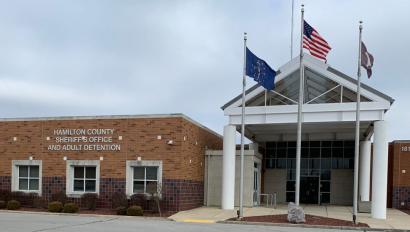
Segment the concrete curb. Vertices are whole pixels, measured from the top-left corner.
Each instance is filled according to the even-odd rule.
[[[285,227],[289,227],[310,228],[330,229],[347,230],[368,231],[381,231],[400,232],[409,232],[410,230],[394,229],[371,228],[369,227],[358,227],[336,226],[317,225],[295,224],[279,223],[257,222],[235,221],[219,221],[215,223],[226,224],[232,224],[253,225],[268,226]]]
[[[158,217],[138,216],[117,215],[111,215],[95,214],[91,214],[71,213],[55,213],[38,211],[34,211],[14,210],[8,210],[0,209],[0,213],[6,213],[25,214],[46,215],[63,216],[67,216],[88,217],[97,217],[111,219],[117,219],[121,218],[134,219],[154,220],[167,221],[173,221],[173,220],[166,217]]]

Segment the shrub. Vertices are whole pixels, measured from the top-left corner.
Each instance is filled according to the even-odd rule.
[[[60,192],[56,192],[51,195],[51,201],[58,201],[62,203],[63,204],[65,204],[67,200],[67,197],[65,192],[63,191],[58,191]]]
[[[10,210],[15,210],[19,209],[21,205],[19,201],[15,200],[12,200],[8,201],[7,205],[7,209]]]
[[[27,193],[29,194],[24,194],[22,201],[21,199],[22,205],[30,207],[34,207],[34,204],[35,200],[39,198],[39,197],[38,193]]]
[[[86,193],[82,195],[81,202],[84,207],[89,210],[95,210],[96,208],[97,203],[98,195],[94,193]]]
[[[76,213],[79,211],[79,207],[76,204],[72,203],[67,203],[64,205],[63,212],[66,213]]]
[[[44,197],[38,197],[34,199],[33,200],[33,207],[35,208],[42,209],[46,209],[48,208],[47,201]]]
[[[114,209],[118,209],[116,208],[122,207],[126,208],[128,206],[128,202],[127,195],[125,193],[121,192],[115,192],[112,196],[112,208]]]
[[[119,215],[126,215],[127,213],[127,208],[122,206],[120,206],[115,209],[116,210],[116,214]]]
[[[56,212],[54,213],[61,212],[63,209],[63,204],[61,202],[57,201],[52,201],[54,202],[50,202],[48,205],[48,211],[51,212]]]
[[[0,209],[2,209],[6,208],[7,205],[5,201],[1,200],[0,201]]]
[[[6,201],[10,200],[10,198],[11,192],[8,190],[0,190],[0,200],[3,201],[8,202]]]
[[[145,202],[145,194],[141,193],[137,193],[132,195],[131,194],[130,201],[130,205],[136,205],[143,206]]]
[[[141,207],[140,206],[132,205],[134,206],[130,206],[127,210],[127,215],[130,216],[143,216],[143,211]]]

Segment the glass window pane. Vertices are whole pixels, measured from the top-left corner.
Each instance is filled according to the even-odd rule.
[[[39,190],[39,180],[37,179],[30,179],[29,183],[30,183],[29,187],[30,189],[28,190]]]
[[[28,190],[28,179],[19,179],[19,190]]]
[[[296,158],[296,148],[294,147],[289,147],[287,153],[288,151],[288,158]]]
[[[330,194],[328,193],[322,193],[321,196],[321,203],[325,204],[330,203]]]
[[[28,166],[19,166],[19,177],[28,177]]]
[[[321,157],[324,158],[330,158],[331,156],[331,148],[322,147],[321,150]]]
[[[342,148],[343,146],[343,141],[332,141],[332,147],[338,147]]]
[[[330,182],[326,181],[322,181],[321,183],[320,190],[322,192],[330,192]]]
[[[157,193],[157,187],[158,183],[155,181],[147,181],[146,184],[146,193]]]
[[[295,192],[287,192],[286,195],[286,202],[294,202],[295,200]]]
[[[149,180],[157,180],[157,177],[158,167],[146,167],[146,179]]]
[[[321,144],[322,147],[331,147],[331,141],[322,141]]]
[[[301,169],[308,169],[308,159],[301,159]]]
[[[74,180],[74,191],[84,191],[84,180]]]
[[[310,149],[310,158],[320,158],[320,148],[312,147]]]
[[[287,172],[287,180],[295,180],[296,178],[296,170],[292,169],[288,169]]]
[[[331,159],[329,158],[324,158],[322,159],[321,160],[321,169],[330,169],[331,167]]]
[[[310,147],[320,147],[320,141],[310,141]]]
[[[302,147],[301,150],[301,157],[304,158],[308,158],[309,156],[309,148],[306,148]]]
[[[296,142],[292,141],[293,142],[288,142],[288,147],[296,147]]]
[[[344,151],[344,158],[353,158],[355,153],[355,151],[354,147],[350,148],[348,147],[346,148],[345,146]]]
[[[96,167],[86,167],[86,178],[91,179],[95,179],[96,177]]]
[[[287,181],[286,187],[286,191],[295,191],[295,181]]]
[[[343,156],[343,148],[332,148],[332,155],[333,159],[335,157],[342,158]]]
[[[278,142],[277,145],[278,148],[286,148],[287,146],[287,142]]]
[[[296,159],[288,159],[287,162],[288,162],[287,165],[287,169],[292,169],[296,168]]]
[[[309,166],[310,164],[309,168],[314,169],[320,169],[320,159],[310,159],[310,163]]]
[[[134,167],[134,179],[145,179],[145,167]]]
[[[143,193],[144,191],[144,181],[134,181],[133,192],[136,193]]]
[[[85,183],[85,191],[88,192],[95,192],[96,190],[96,181],[94,180],[86,180]]]
[[[277,157],[280,158],[286,158],[286,154],[287,150],[286,148],[278,148],[277,151]]]
[[[30,166],[30,177],[33,177],[38,178],[39,176],[39,166]]]
[[[331,176],[331,171],[329,170],[321,170],[321,180],[330,180]]]
[[[280,169],[286,168],[286,164],[287,160],[285,159],[277,159],[277,168],[281,168]]]
[[[74,178],[84,178],[84,167],[80,166],[76,166],[78,167],[74,167]]]

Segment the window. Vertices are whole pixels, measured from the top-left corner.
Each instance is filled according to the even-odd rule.
[[[73,191],[78,192],[96,192],[96,181],[97,183],[96,176],[96,167],[90,166],[75,166],[74,169],[74,176]]]
[[[70,197],[81,197],[82,194],[87,193],[95,193],[99,194],[100,176],[100,160],[68,160],[66,166],[67,171],[66,176],[66,194]]]
[[[158,167],[150,166],[152,167],[134,167],[133,170],[134,171],[133,176],[133,193],[157,193],[158,187]]]
[[[34,193],[41,195],[42,185],[42,160],[12,160],[12,172],[11,187],[11,191],[18,191]]]
[[[18,190],[21,191],[38,191],[39,189],[39,166],[35,165],[31,166],[25,165],[23,166],[18,166]]]
[[[149,194],[157,193],[161,194],[162,178],[162,161],[158,160],[139,160],[141,161],[133,160],[127,160],[126,163],[126,192],[128,196],[137,193],[151,193]]]

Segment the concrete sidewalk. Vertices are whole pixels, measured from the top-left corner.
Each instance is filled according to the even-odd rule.
[[[181,222],[189,222],[212,223],[229,219],[237,216],[236,213],[237,209],[233,210],[223,210],[218,208],[208,207],[202,207],[191,210],[179,212],[169,217],[170,219]],[[388,229],[403,229],[407,230],[410,229],[410,215],[407,214],[396,209],[387,209],[387,220],[372,219],[370,214],[366,213],[358,213],[358,221],[368,224],[371,228]],[[352,207],[344,206],[326,206],[306,205],[302,205],[306,214],[333,218],[351,221],[352,219]],[[283,214],[287,214],[287,205],[278,205],[277,209],[262,207],[244,208],[244,217],[253,216]]]

